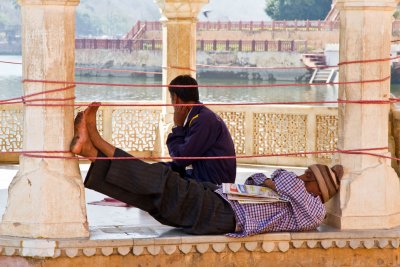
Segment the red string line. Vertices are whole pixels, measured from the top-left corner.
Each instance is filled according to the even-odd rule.
[[[0,101],[0,105],[10,105],[23,103],[24,104],[27,106],[46,106],[50,105],[48,103],[38,104],[29,104],[27,103],[39,102],[43,101],[44,102],[48,101],[59,102],[67,101],[76,99],[76,97],[62,98],[51,98],[33,99],[29,99],[27,100],[23,97],[20,98],[23,100],[10,102],[2,103]],[[54,104],[53,106],[62,107],[67,106],[69,105],[59,104]]]
[[[387,100],[343,100],[339,99],[336,101],[308,101],[286,102],[288,101],[280,102],[269,102],[247,103],[219,103],[197,104],[154,104],[149,103],[117,104],[103,104],[103,106],[195,106],[202,105],[215,106],[219,105],[223,106],[264,105],[287,105],[306,104],[310,105],[323,104],[336,104],[340,103],[357,104],[388,104],[400,101],[400,98],[390,98]],[[33,96],[47,94],[72,89],[76,85],[70,85],[70,86],[36,93],[20,97],[3,100],[0,100],[0,104],[12,104],[32,102],[37,102],[37,100],[33,101],[26,99]],[[368,80],[352,82],[339,82],[334,84],[351,84],[358,83],[362,84],[367,83],[382,82],[390,78],[390,76],[385,78],[376,80]],[[308,84],[265,84],[261,85],[250,85],[247,87],[261,86],[273,87],[274,86],[308,86]],[[26,104],[29,106],[84,106],[81,104],[66,104],[62,105],[51,103],[47,103],[43,104]],[[38,80],[23,80],[23,82],[52,83],[60,84],[71,83],[71,82],[67,82]],[[42,99],[44,102],[45,100],[52,101],[66,101],[74,98],[67,98],[65,99]],[[230,85],[228,86],[220,85],[215,86],[209,86],[220,88],[231,87],[235,88],[240,86]],[[192,85],[177,85],[177,87],[196,87]],[[113,85],[122,86],[122,84],[109,84],[101,83],[101,85]],[[135,87],[141,85],[133,84],[127,84],[127,86]],[[84,84],[93,84],[100,85],[97,83],[84,82]],[[72,82],[73,84],[83,84],[83,82]],[[167,85],[146,85],[149,86],[169,86]],[[241,86],[239,87],[245,87],[247,86]]]
[[[358,149],[342,150],[336,149],[338,150],[315,151],[307,152],[278,153],[257,155],[221,156],[199,157],[145,157],[139,158],[141,157],[134,157],[137,159],[174,159],[178,160],[201,159],[221,159],[244,158],[260,157],[271,156],[285,156],[315,154],[321,154],[340,153],[359,152],[368,151],[385,150],[389,147],[377,147],[375,148],[368,148]],[[67,153],[68,154],[73,152],[65,150],[27,150],[25,151],[0,151],[0,154],[58,154],[63,153],[63,154]],[[127,157],[99,157],[99,159],[108,159],[121,158],[125,159]],[[75,159],[78,157],[70,157]]]
[[[303,152],[281,153],[276,153],[256,155],[247,155],[225,156],[196,157],[151,157],[153,156],[145,157],[93,157],[71,156],[42,155],[40,152],[35,153],[29,152],[18,152],[27,157],[36,158],[61,159],[76,159],[99,160],[132,160],[136,159],[145,160],[206,160],[229,159],[258,158],[269,157],[295,156],[304,155],[327,154],[343,153],[346,154],[362,154],[366,151],[386,150],[389,147],[381,147],[377,148],[354,149],[350,150],[338,150],[319,151]],[[72,153],[70,152],[56,152],[59,153]],[[392,159],[400,160],[400,159],[394,158]],[[373,154],[378,156],[380,154]],[[382,155],[382,157],[388,157],[383,155]]]
[[[379,154],[364,152],[368,150],[377,150],[388,149],[386,148],[375,148],[373,149],[339,150],[307,152],[301,152],[277,154],[269,154],[248,156],[216,157],[146,157],[136,158],[137,159],[173,159],[177,160],[188,159],[213,159],[236,158],[253,158],[279,156],[291,156],[315,154],[331,154],[335,153],[354,154],[361,154],[374,156],[396,160],[400,160],[399,158],[392,157]],[[82,82],[65,82],[55,81],[33,80],[25,80],[22,82],[36,82],[62,84],[74,84],[74,85],[62,88],[41,92],[23,97],[5,100],[2,101],[9,101],[21,99],[24,102],[44,101],[42,99],[26,100],[27,97],[40,94],[46,94],[52,92],[65,90],[73,88],[76,84],[97,85],[117,86],[140,87],[168,87],[168,85],[147,85],[119,84],[94,83]],[[320,102],[283,102],[247,103],[225,104],[215,103],[210,105],[251,105],[280,104],[325,103],[344,103],[375,104],[385,104],[400,100],[399,98],[391,98],[388,100],[362,100],[356,101],[344,100]],[[65,157],[50,155],[36,155],[36,153],[71,153],[66,151],[25,151],[23,152],[9,152],[12,153],[21,153],[26,156],[40,158],[52,158],[77,159],[77,157]],[[220,85],[215,86],[209,85],[201,85],[202,87],[217,88],[231,88],[256,87],[305,86],[309,84],[278,84],[274,85],[268,84],[267,85],[227,86]],[[390,78],[390,76],[382,79],[361,81],[329,83],[327,84],[346,84],[378,82],[382,82]],[[374,62],[391,60],[391,57],[386,59],[355,61],[345,62],[339,64],[350,64],[368,62]],[[117,157],[101,158],[93,157],[85,159],[135,159],[135,158]],[[64,101],[70,99],[53,99],[59,101]],[[314,85],[326,85],[326,83],[322,83]],[[153,104],[139,104],[142,105],[155,105]],[[179,86],[182,87],[194,87],[192,86]],[[169,105],[167,104],[158,104],[161,105]],[[43,99],[47,101],[51,99]]]
[[[0,63],[9,64],[13,64],[22,65],[22,63],[21,62],[17,62],[5,61],[0,61]]]
[[[31,154],[50,154],[55,153],[53,154],[60,153],[68,153],[68,154],[72,153],[71,151],[53,150],[41,150],[43,151],[35,150],[29,150],[25,151],[0,151],[0,154],[22,154],[26,153]]]
[[[353,64],[362,63],[367,63],[380,62],[394,60],[400,58],[400,56],[394,56],[396,57],[391,57],[387,58],[377,59],[361,60],[350,61],[338,63],[338,66]]]
[[[155,84],[124,84],[120,83],[116,84],[108,83],[86,82],[68,81],[43,80],[25,79],[21,82],[26,83],[34,83],[57,84],[65,84],[82,85],[103,86],[126,87],[152,87],[150,88],[158,87],[168,88],[171,85]],[[300,87],[311,86],[307,83],[299,83],[295,84],[291,83],[287,83],[285,84],[273,84],[239,85],[216,85],[202,84],[197,86],[195,85],[174,85],[174,87],[187,88],[199,87],[210,88],[260,88],[283,87]],[[376,83],[383,82],[390,79],[390,76],[380,79],[366,80],[356,81],[338,82],[322,83],[318,83],[312,84],[317,86],[320,85],[338,85],[355,84]]]
[[[39,92],[30,94],[23,96],[8,99],[2,100],[0,100],[0,104],[14,104],[31,102],[40,101],[66,101],[75,99],[75,95],[74,97],[66,98],[55,98],[51,99],[51,98],[46,99],[32,100],[27,99],[35,96],[42,95],[46,95],[52,93],[65,91],[73,89],[76,85],[70,85],[70,86],[44,91]]]
[[[69,106],[91,106],[126,107],[156,107],[169,106],[173,107],[178,106],[191,106],[189,107],[198,106],[257,106],[280,105],[307,105],[330,104],[388,104],[400,102],[399,98],[393,99],[391,98],[387,100],[342,100],[338,99],[337,101],[309,101],[287,102],[249,102],[244,103],[240,102],[232,103],[200,103],[188,104],[148,103],[109,103],[93,104],[89,104],[85,105],[81,103],[67,104],[56,104],[52,103],[34,104],[26,104],[26,106],[46,106],[50,107]]]
[[[377,157],[393,160],[400,161],[400,158],[389,156],[373,153],[367,152],[359,152],[355,151],[351,152],[345,151],[341,153],[347,154],[362,155],[364,155]]]

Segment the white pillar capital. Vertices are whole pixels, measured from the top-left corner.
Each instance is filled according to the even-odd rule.
[[[154,0],[160,8],[162,15],[169,19],[196,19],[199,12],[204,5],[209,3],[209,0]]]

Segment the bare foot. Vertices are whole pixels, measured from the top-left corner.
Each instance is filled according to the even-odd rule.
[[[84,112],[84,116],[86,125],[86,131],[92,145],[93,146],[98,150],[105,154],[105,155],[109,157],[113,157],[114,154],[116,149],[114,146],[104,140],[99,133],[97,129],[96,120],[96,114],[101,104],[100,102],[93,102],[88,106]]]
[[[96,124],[96,114],[101,104],[101,102],[92,102],[85,110],[84,112],[87,125],[88,124]]]
[[[100,102],[92,102],[85,110],[84,112],[86,123],[89,133],[93,131],[97,131],[96,119],[96,115],[99,108],[101,104]]]
[[[87,131],[85,114],[83,112],[79,112],[75,119],[74,124],[74,136],[72,141],[70,147],[71,152],[82,156],[89,157],[96,157],[97,155],[97,150],[93,145],[89,138],[88,131]]]

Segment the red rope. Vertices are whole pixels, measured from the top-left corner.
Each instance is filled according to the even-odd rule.
[[[23,65],[22,64],[21,62],[17,62],[5,61],[0,61],[0,63],[11,64]]]
[[[0,154],[25,154],[23,153],[32,154],[44,154],[61,153],[73,153],[70,151],[52,150],[46,150],[40,151],[32,150],[29,150],[25,151],[0,151]]]
[[[399,158],[392,157],[364,151],[388,149],[386,148],[357,149],[351,150],[312,151],[314,152],[296,152],[290,153],[254,155],[248,156],[230,156],[208,157],[145,157],[137,158],[115,157],[102,158],[94,157],[85,159],[118,159],[122,160],[131,159],[145,159],[149,160],[160,159],[178,160],[189,159],[216,159],[239,158],[258,158],[263,157],[286,156],[311,155],[316,154],[332,154],[336,153],[353,154],[359,154],[368,155],[396,160],[400,160]],[[71,89],[76,85],[89,85],[112,86],[139,87],[168,87],[169,85],[130,84],[118,84],[102,83],[80,82],[51,81],[41,80],[31,80],[27,79],[22,82],[31,82],[55,84],[71,84],[70,86],[37,93],[18,98],[14,98],[1,101],[0,103],[15,103],[19,98],[24,103],[42,101],[63,101],[75,99],[73,97],[61,99],[57,98],[51,99],[25,99],[28,97],[43,94]],[[275,102],[253,103],[214,103],[208,105],[255,105],[278,104],[308,104],[312,103],[316,104],[331,103],[345,103],[368,104],[385,104],[400,101],[400,98],[391,98],[388,100],[347,100],[327,101],[299,102]],[[52,158],[77,159],[77,157],[69,157],[50,155],[39,155],[49,153],[71,153],[66,151],[24,151],[22,152],[0,152],[1,153],[22,153],[24,156],[36,158]],[[234,86],[214,85],[201,85],[201,87],[216,88],[233,88],[254,87],[258,88],[263,87],[275,87],[308,86],[308,84],[262,84],[258,85],[238,85]],[[360,84],[387,81],[391,76],[382,79],[345,82],[335,82],[327,84]],[[394,59],[400,56],[392,58],[378,59],[355,61],[339,63],[339,65],[360,63],[385,61]],[[163,105],[178,106],[170,104],[134,104],[139,106],[154,106]],[[57,105],[55,104],[26,104],[29,105]],[[0,63],[4,63],[19,64],[9,62],[0,61]],[[132,104],[120,104],[117,106],[132,105]],[[313,85],[326,85],[326,83],[321,83]],[[194,87],[192,86],[178,86],[181,87]],[[196,105],[205,105],[203,104],[193,104]],[[179,67],[170,67],[174,69]],[[108,104],[111,105],[118,105],[116,104]],[[187,68],[185,69],[192,70]]]
[[[70,86],[64,87],[45,91],[34,93],[19,97],[2,100],[0,100],[0,104],[14,104],[31,102],[40,101],[66,101],[75,99],[75,97],[65,98],[55,98],[51,99],[51,98],[46,99],[32,100],[26,99],[36,96],[40,95],[44,95],[52,93],[66,91],[74,88],[75,86],[76,85],[72,85]]]
[[[387,100],[343,100],[339,99],[336,101],[317,101],[277,102],[246,103],[219,103],[197,104],[154,104],[149,103],[117,104],[103,104],[103,106],[198,106],[202,105],[215,106],[219,105],[222,106],[265,105],[287,105],[306,104],[310,105],[323,104],[336,104],[340,103],[357,104],[388,104],[400,101],[400,98],[390,98]],[[124,84],[92,83],[86,82],[65,82],[57,81],[35,80],[23,80],[23,82],[37,82],[57,84],[73,83],[73,85],[61,88],[30,94],[23,97],[12,98],[4,100],[0,100],[0,104],[12,104],[42,101],[65,101],[74,99],[75,98],[57,99],[26,100],[30,97],[68,90],[74,88],[76,84],[87,84],[102,85],[123,86]],[[337,84],[348,84],[361,83],[359,84],[378,82],[382,82],[390,78],[390,76],[382,79],[351,82],[334,83]],[[65,104],[63,105],[51,103],[46,103],[42,104],[26,104],[29,106],[82,106],[82,104]],[[306,86],[309,84],[278,84],[272,85],[270,84],[264,85],[251,85],[248,87],[261,86],[265,86],[269,87],[276,86]],[[215,86],[209,86],[218,88],[229,87],[235,88],[239,86],[232,85],[226,86],[217,85]],[[135,84],[125,84],[126,86],[142,86]],[[149,86],[159,86],[163,87],[169,85],[146,85]],[[195,87],[192,85],[186,86],[188,85],[178,86],[179,87]],[[244,85],[239,87],[245,87]]]
[[[172,106],[170,107],[179,106],[236,106],[256,106],[279,105],[307,105],[330,104],[388,104],[398,102],[400,102],[400,99],[392,100],[394,99],[384,100],[342,100],[338,99],[337,101],[309,101],[287,102],[263,102],[243,103],[239,102],[233,103],[206,103],[184,104],[179,104],[145,103],[102,103],[98,105],[93,105],[96,106],[121,107],[153,107]],[[46,106],[50,107],[67,106],[93,106],[92,104],[84,105],[79,103],[69,104],[62,104],[45,103],[41,104],[26,104],[26,106]]]
[[[38,158],[61,159],[71,159],[106,160],[131,160],[135,159],[148,160],[205,160],[228,159],[258,158],[269,157],[296,156],[303,155],[329,154],[341,153],[348,154],[362,154],[366,151],[385,150],[389,147],[380,147],[378,148],[355,149],[349,150],[339,150],[319,151],[303,152],[281,153],[276,153],[257,155],[216,156],[204,157],[132,157],[88,157],[66,156],[44,155],[40,155],[41,152],[35,151],[35,153],[29,152],[19,152],[27,157]],[[67,152],[55,152],[58,153],[69,153]],[[373,155],[379,155],[378,153]],[[399,158],[395,160],[400,160]]]
[[[117,83],[119,84],[106,83],[88,82],[66,81],[42,80],[24,79],[23,82],[26,83],[34,83],[57,84],[65,84],[82,85],[103,86],[126,87],[152,87],[168,87],[171,85],[155,84],[125,84]],[[301,83],[293,84],[287,83],[285,84],[274,84],[240,85],[216,85],[202,84],[198,86],[194,85],[174,85],[174,87],[189,88],[197,87],[210,88],[260,88],[283,87],[300,87],[309,86],[309,84]],[[328,85],[326,84],[335,85],[355,84],[376,83],[383,82],[391,78],[388,75],[387,77],[380,79],[367,80],[355,81],[342,82],[320,83],[312,84],[314,85]]]
[[[388,61],[400,58],[400,56],[394,56],[396,57],[392,57],[380,59],[375,59],[363,60],[359,60],[343,62],[339,63],[338,66],[345,65],[361,63],[368,63],[379,62]]]

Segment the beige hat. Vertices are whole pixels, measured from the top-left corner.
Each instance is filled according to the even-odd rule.
[[[322,199],[325,204],[328,200],[336,194],[339,189],[340,184],[340,180],[343,175],[343,167],[340,165],[335,165],[330,169],[327,165],[315,164],[308,167],[313,173],[321,191],[322,195]]]

